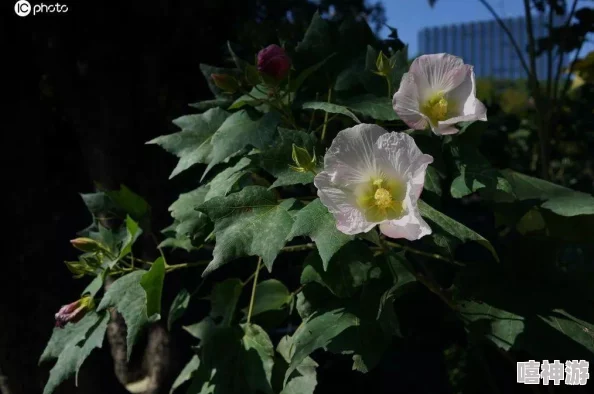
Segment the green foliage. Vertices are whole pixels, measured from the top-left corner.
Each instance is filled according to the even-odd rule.
[[[118,279],[111,284],[98,306],[97,310],[100,311],[113,307],[121,314],[126,324],[127,330],[127,357],[129,358],[132,352],[133,346],[142,328],[150,322],[155,321],[160,319],[160,307],[161,297],[164,275],[164,262],[161,257],[154,262],[149,271],[139,270],[130,273]]]
[[[55,359],[57,360],[51,371],[43,392],[45,394],[50,394],[64,381],[75,374],[77,375],[80,368],[85,360],[95,348],[101,348],[109,319],[109,315],[107,312],[99,313],[88,313],[80,322],[74,324],[70,323],[63,329],[55,328],[51,337],[40,359],[40,363]]]
[[[169,177],[204,169],[202,179],[193,178],[169,207],[172,223],[155,236],[150,225],[151,205],[127,187],[81,195],[94,220],[72,244],[84,253],[66,264],[76,278],[93,277],[83,293],[96,298],[98,307],[78,322],[54,331],[40,361],[57,359],[45,389],[48,394],[76,371],[94,348],[101,347],[111,308],[121,314],[126,325],[128,359],[145,325],[160,319],[164,306],[171,335],[184,335],[193,342],[192,352],[170,390],[194,393],[312,394],[317,387],[318,372],[326,372],[335,359],[351,358],[355,373],[367,373],[387,361],[386,353],[431,348],[468,348],[478,352],[490,343],[511,357],[542,359],[592,359],[594,320],[589,306],[594,300],[592,258],[594,199],[591,194],[532,177],[500,164],[505,161],[493,153],[499,141],[523,140],[522,155],[532,153],[531,120],[496,126],[489,122],[462,122],[459,133],[445,137],[433,135],[429,130],[408,130],[392,108],[392,97],[409,65],[408,48],[398,40],[395,28],[389,40],[378,41],[363,20],[327,17],[317,12],[302,36],[280,41],[291,61],[291,69],[285,79],[273,79],[257,70],[256,56],[228,43],[230,69],[200,65],[215,98],[190,105],[201,113],[181,116],[172,122],[181,130],[149,141],[180,159]],[[361,123],[378,124],[390,132],[406,132],[433,161],[427,168],[418,208],[432,232],[418,240],[388,238],[375,228],[356,235],[340,232],[336,218],[321,201],[314,179],[324,166],[324,156],[339,131]],[[136,242],[142,237],[157,239],[160,257],[152,263],[135,256],[153,255]],[[359,187],[360,175],[347,180],[341,169],[329,175],[337,186]],[[171,305],[160,305],[164,285],[180,287]],[[166,281],[167,273],[188,270],[181,281]],[[359,204],[359,195],[347,196],[349,205]],[[210,312],[200,313],[204,301],[210,302]],[[500,352],[490,361],[504,363]],[[358,149],[346,148],[359,161]],[[502,134],[521,127],[520,134]],[[183,317],[183,330],[174,328]],[[505,116],[517,116],[518,111],[508,111]],[[525,102],[521,113],[531,112]]]

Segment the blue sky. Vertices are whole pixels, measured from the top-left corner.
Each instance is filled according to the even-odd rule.
[[[493,19],[487,8],[477,0],[438,0],[433,8],[429,6],[428,0],[382,0],[386,10],[387,24],[398,29],[400,39],[405,43],[409,44],[409,56],[415,56],[418,50],[417,35],[420,30],[425,27]],[[513,17],[523,15],[523,1],[517,0],[490,0],[489,2],[501,17]],[[381,35],[385,37],[389,34],[389,29],[384,29]]]

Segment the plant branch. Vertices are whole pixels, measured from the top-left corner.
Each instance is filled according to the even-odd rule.
[[[307,243],[307,244],[288,246],[286,246],[281,249],[281,252],[298,252],[303,251],[316,249],[316,245],[313,243]]]
[[[255,298],[258,275],[261,268],[262,259],[260,256],[258,259],[257,267],[254,273],[254,278],[252,287],[252,291],[249,306],[247,319],[247,323],[250,324],[252,315],[254,302]]]
[[[174,271],[180,269],[190,268],[197,267],[201,267],[209,264],[210,261],[202,261],[190,263],[184,263],[172,265],[166,265],[165,268],[166,273]]]
[[[450,259],[441,255],[434,253],[427,252],[393,242],[389,241],[383,241],[388,245],[392,247],[399,248],[414,254],[420,255],[434,259],[445,261],[465,268],[466,264],[465,264],[456,260]]]
[[[559,87],[559,83],[561,79],[561,73],[563,64],[564,54],[562,50],[561,46],[559,46],[558,51],[558,57],[559,57],[554,81],[553,94],[555,98],[558,98],[559,90],[558,92]],[[577,5],[578,0],[574,0],[570,11],[567,19],[563,27],[566,29],[571,25],[571,21],[573,18]]]

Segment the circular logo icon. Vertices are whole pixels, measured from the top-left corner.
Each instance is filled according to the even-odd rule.
[[[24,0],[20,0],[16,2],[15,7],[15,12],[18,16],[23,17],[27,16],[30,12],[31,11],[31,7],[28,1]]]

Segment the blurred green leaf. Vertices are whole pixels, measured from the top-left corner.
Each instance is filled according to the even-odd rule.
[[[268,279],[270,280],[265,280],[257,284],[256,289],[253,308],[252,312],[252,316],[256,316],[262,313],[278,310],[284,308],[290,303],[292,297],[286,286],[281,282],[275,279]],[[249,309],[244,307],[243,312],[247,315]]]
[[[177,320],[183,316],[189,305],[191,297],[190,293],[188,292],[186,288],[182,288],[178,293],[171,304],[168,316],[168,330],[171,331],[172,326]]]
[[[340,101],[339,103],[345,106],[354,112],[366,117],[372,118],[376,120],[385,121],[392,121],[399,120],[392,106],[391,99],[387,97],[379,97],[367,94],[368,95],[359,96]]]
[[[311,102],[306,102],[302,104],[302,108],[305,109],[321,110],[325,112],[336,114],[341,114],[346,116],[350,118],[357,123],[361,123],[357,117],[350,111],[346,107],[336,104],[325,102],[313,101],[309,101]]]
[[[223,326],[230,326],[233,320],[235,313],[237,304],[243,288],[243,284],[241,280],[236,278],[230,278],[222,282],[216,283],[213,289],[210,297],[211,303],[211,309],[210,316],[213,318],[222,318],[220,325]]]

